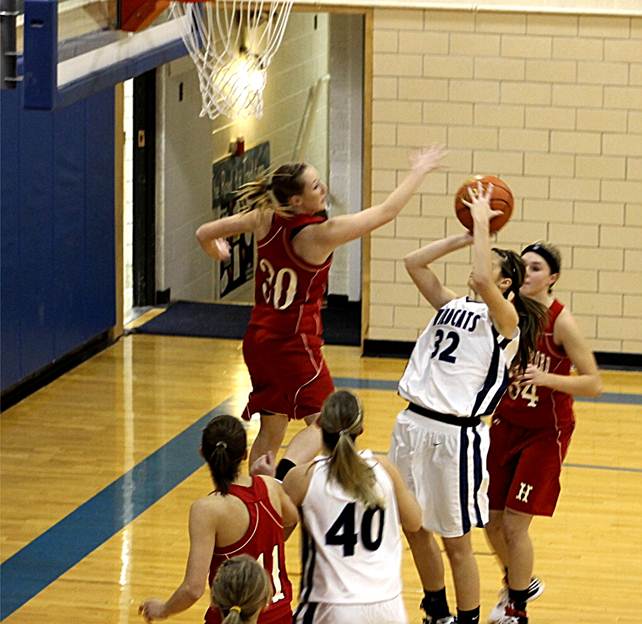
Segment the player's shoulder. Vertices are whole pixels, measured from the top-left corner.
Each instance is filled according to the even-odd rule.
[[[315,461],[311,461],[296,466],[288,472],[283,482],[283,488],[288,495],[296,505],[300,505],[306,496],[316,463]]]
[[[556,337],[561,337],[571,335],[579,331],[579,327],[571,311],[565,306],[559,313],[554,322],[553,330]]]

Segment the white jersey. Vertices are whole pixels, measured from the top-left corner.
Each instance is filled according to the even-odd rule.
[[[509,380],[509,368],[519,346],[519,327],[511,339],[502,337],[492,325],[487,304],[464,297],[453,299],[437,311],[436,315],[418,339],[398,387],[399,394],[410,402],[437,412],[462,417],[476,417],[492,414],[505,391]]]
[[[373,466],[377,485],[385,504],[384,508],[366,508],[362,503],[356,501],[328,476],[328,462],[318,457],[312,468],[313,474],[301,507],[302,515],[302,563],[300,603],[296,613],[303,611],[316,603],[359,604],[380,602],[392,599],[401,594],[401,546],[399,514],[392,481],[385,468],[372,457],[371,451],[361,451],[360,455]]]

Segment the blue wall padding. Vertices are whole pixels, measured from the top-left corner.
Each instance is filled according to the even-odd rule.
[[[1,279],[2,321],[0,325],[1,351],[1,390],[6,390],[112,327],[115,322],[114,97],[111,88],[64,108],[52,111],[23,110],[21,87],[0,92],[2,138],[0,156],[2,201],[1,210]]]
[[[15,131],[19,124],[18,106],[13,103],[19,101],[19,89],[0,91],[0,247],[0,372],[3,388],[6,381],[14,383],[20,379],[20,361],[16,356],[20,351],[20,339],[19,335],[20,319],[19,303],[15,297],[6,297],[5,293],[16,292],[20,289],[21,276],[19,270],[19,236],[21,220],[19,211],[7,207],[20,205],[19,131]]]

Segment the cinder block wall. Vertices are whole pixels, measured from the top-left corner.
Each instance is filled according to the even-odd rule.
[[[447,172],[433,173],[397,221],[376,233],[372,239],[370,319],[367,339],[413,341],[433,314],[403,270],[403,255],[429,241],[460,230],[452,208],[455,190],[472,173],[499,175],[509,183],[517,199],[513,219],[497,236],[498,245],[516,249],[539,238],[558,244],[563,254],[563,271],[556,294],[569,305],[594,350],[642,354],[642,18],[451,11],[376,9],[374,23],[372,163],[373,203],[382,199],[405,174],[408,154],[417,147],[434,142],[448,145]],[[470,267],[470,250],[455,252],[435,267],[447,286],[464,295]]]

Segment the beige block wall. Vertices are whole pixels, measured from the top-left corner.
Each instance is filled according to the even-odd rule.
[[[373,202],[382,199],[403,176],[411,149],[430,142],[444,142],[450,150],[447,173],[433,174],[396,223],[375,233],[372,240],[370,322],[365,337],[380,340],[414,340],[431,316],[400,268],[403,254],[461,227],[453,217],[452,196],[463,180],[473,174],[499,174],[513,189],[516,199],[514,218],[498,235],[497,244],[518,250],[535,239],[546,238],[560,247],[564,257],[558,294],[571,308],[594,350],[637,353],[642,342],[642,51],[642,18],[429,10],[377,9],[374,14],[372,173]],[[466,249],[450,257],[437,268],[446,285],[463,294],[470,256]]]

